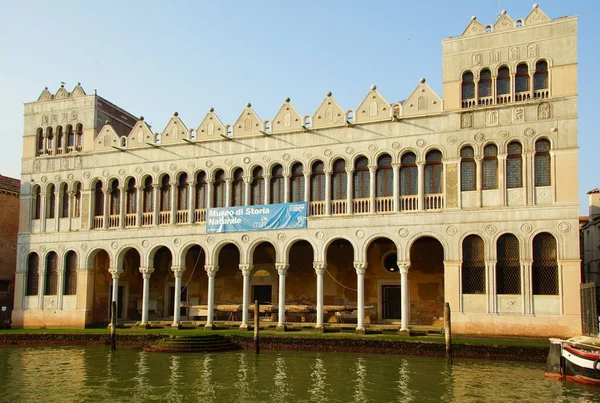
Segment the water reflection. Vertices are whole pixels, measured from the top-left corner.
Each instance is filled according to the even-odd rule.
[[[396,383],[398,392],[397,401],[400,402],[404,402],[408,403],[414,401],[414,398],[410,389],[409,386],[410,375],[408,367],[408,363],[406,359],[402,359],[400,362],[400,365],[398,369],[398,379]]]
[[[355,384],[354,393],[354,397],[353,401],[359,403],[368,401],[368,397],[366,387],[367,370],[366,369],[365,363],[363,358],[358,358],[356,363],[355,370],[355,378],[354,382]]]
[[[325,364],[320,354],[316,354],[315,363],[311,367],[311,386],[309,390],[310,397],[310,401],[317,402],[322,402],[327,401],[327,372],[325,368]]]
[[[238,356],[238,366],[237,377],[235,385],[235,389],[237,393],[237,402],[243,402],[247,401],[250,397],[249,384],[249,370],[248,365],[246,359],[246,354],[240,353]]]
[[[278,356],[275,361],[275,374],[273,378],[274,386],[272,394],[274,402],[287,403],[290,397],[290,386],[288,385],[286,371],[286,364],[285,360],[282,356]]]

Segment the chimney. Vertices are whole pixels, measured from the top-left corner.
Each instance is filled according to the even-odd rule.
[[[589,218],[590,222],[596,219],[600,216],[600,189],[596,188],[588,192],[587,192],[589,199]]]

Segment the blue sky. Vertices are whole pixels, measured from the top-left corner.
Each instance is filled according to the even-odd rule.
[[[0,26],[0,136],[0,174],[19,178],[23,128],[23,103],[36,100],[45,85],[54,93],[63,80],[69,92],[78,81],[89,94],[96,88],[99,94],[136,115],[144,115],[155,131],[161,131],[176,110],[188,127],[196,127],[211,106],[225,123],[234,123],[248,101],[262,119],[272,118],[288,95],[301,114],[312,114],[330,90],[344,109],[357,107],[373,83],[389,102],[405,99],[423,77],[441,96],[441,39],[460,35],[474,14],[485,25],[494,23],[501,8],[515,19],[526,17],[533,3],[521,0],[401,1],[375,1],[367,2],[327,1],[280,2],[270,1],[99,1],[1,1],[3,22]],[[595,66],[598,62],[597,2],[590,0],[547,0],[538,4],[551,18],[579,15],[579,178],[581,213],[587,214],[587,191],[600,186],[597,131],[593,123],[595,94],[600,94],[600,86]]]

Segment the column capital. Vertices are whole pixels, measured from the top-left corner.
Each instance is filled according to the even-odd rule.
[[[418,167],[424,167],[426,163],[426,161],[422,160],[419,161],[417,161],[416,164]]]
[[[287,172],[283,174],[283,176],[285,179],[289,179],[291,176],[292,175],[288,172]]]
[[[154,189],[159,189],[161,185],[158,183],[153,183],[152,186]]]
[[[401,166],[402,165],[398,162],[393,163],[391,164],[393,169],[399,169]]]
[[[152,267],[140,267],[139,270],[142,275],[142,276],[144,279],[149,278],[154,271],[154,268]]]
[[[325,175],[331,175],[332,171],[331,169],[326,169],[323,171]]]
[[[239,270],[242,272],[243,276],[248,276],[250,275],[253,268],[253,266],[249,264],[239,264]]]
[[[205,181],[207,185],[212,185],[214,183],[214,179],[210,178],[211,179],[206,179],[206,181]]]
[[[191,187],[195,187],[196,183],[194,180],[190,180],[189,182],[188,180],[188,185]]]
[[[410,266],[410,262],[397,261],[397,265],[399,269],[400,274],[407,274],[409,270]]]
[[[533,262],[533,260],[529,259],[521,259],[521,265],[531,266]]]
[[[218,265],[205,265],[205,270],[208,276],[210,277],[214,277],[218,271],[219,269]]]
[[[369,165],[368,168],[370,172],[375,172],[377,168],[377,166],[375,165]]]
[[[171,266],[171,270],[175,276],[176,277],[181,277],[184,272],[185,272],[186,268],[185,266]]]
[[[144,185],[140,184],[139,184],[135,186],[136,190],[142,190],[146,187]]]
[[[102,191],[105,196],[110,194],[111,193],[111,189],[103,189]]]
[[[285,276],[289,267],[289,264],[280,263],[276,263],[275,266],[277,271],[280,276]]]
[[[326,264],[327,263],[318,261],[319,262],[313,262],[313,268],[315,271],[317,275],[323,275],[326,268]]]
[[[364,275],[367,267],[367,262],[353,262],[354,269],[356,270],[357,275]]]
[[[243,179],[245,183],[249,184],[251,183],[253,179],[252,176],[243,176]]]
[[[117,278],[125,271],[121,268],[109,268],[108,270],[111,275],[112,275],[113,279],[116,278]]]
[[[70,190],[67,192],[69,197],[73,197],[74,196],[76,192],[72,190]]]
[[[233,180],[234,179],[230,177],[226,177],[225,179],[224,177],[224,181],[228,184],[232,184],[231,183]]]
[[[271,178],[271,174],[267,173],[264,173],[263,175],[263,179],[266,181],[270,179]]]
[[[479,155],[478,155],[474,157],[475,162],[477,163],[481,163],[483,160],[483,156]]]
[[[310,171],[306,172],[307,171],[303,172],[304,177],[306,178],[310,177],[311,173]]]
[[[178,184],[178,182],[174,181],[170,181],[169,184],[171,187],[176,187]]]
[[[347,174],[352,174],[354,171],[355,170],[351,167],[346,167],[345,170]]]

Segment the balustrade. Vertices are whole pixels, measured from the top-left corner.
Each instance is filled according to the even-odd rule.
[[[379,212],[392,212],[394,207],[393,206],[393,197],[391,196],[388,196],[384,197],[377,197],[376,200],[376,211]]]
[[[187,223],[188,221],[188,210],[178,210],[176,216],[176,223],[178,224]]]
[[[110,215],[109,218],[109,228],[118,228],[120,224],[120,218],[118,214],[114,215]]]
[[[536,99],[545,99],[549,97],[549,92],[547,89],[543,89],[541,90],[537,90],[533,92],[533,98]]]
[[[347,200],[332,200],[331,203],[331,214],[333,215],[337,215],[346,214],[347,212]]]
[[[313,216],[320,216],[325,214],[325,201],[311,201],[310,204],[310,215]]]
[[[163,211],[159,212],[159,225],[163,225],[170,224],[171,222],[171,215],[170,211]]]
[[[463,100],[462,103],[462,107],[464,108],[468,108],[472,107],[476,105],[476,103],[474,97],[473,99]]]
[[[357,199],[353,199],[353,211],[357,214],[361,214],[370,213],[370,198],[361,198]]]
[[[136,213],[127,213],[125,217],[125,226],[128,227],[135,227],[137,222],[136,215]]]
[[[142,226],[149,226],[153,225],[154,220],[154,216],[153,212],[146,212],[142,213]]]
[[[95,216],[93,219],[93,227],[94,229],[103,228],[104,224],[104,217],[102,216]]]
[[[195,212],[195,222],[206,222],[206,209],[196,209]]]
[[[442,209],[444,201],[443,194],[427,194],[429,195],[425,195],[425,209],[428,210],[435,210]]]
[[[496,99],[496,103],[499,104],[503,104],[510,103],[511,101],[511,95],[509,94],[505,94],[501,95],[498,95]]]
[[[418,196],[416,195],[410,195],[408,196],[401,196],[400,199],[400,210],[403,211],[414,211],[418,210]]]
[[[529,91],[525,92],[515,93],[515,101],[519,102],[521,101],[525,101],[530,99],[531,95]]]
[[[493,98],[492,96],[489,96],[485,97],[481,97],[480,96],[478,105],[485,105],[485,106],[494,104],[493,103]]]

